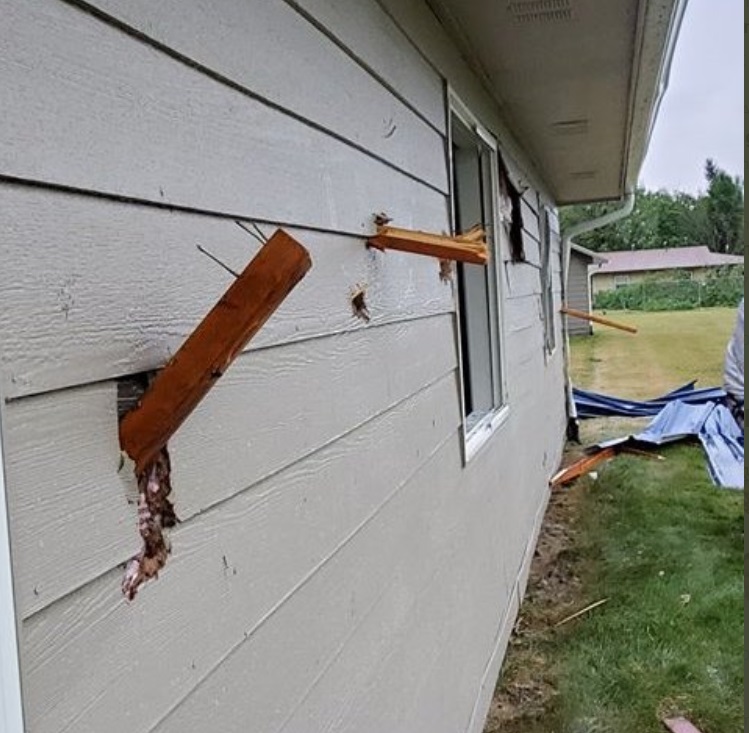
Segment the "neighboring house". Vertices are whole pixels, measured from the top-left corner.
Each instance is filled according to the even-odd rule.
[[[566,303],[572,308],[586,312],[592,312],[592,303],[590,269],[591,265],[607,262],[605,258],[594,252],[576,244],[571,244],[569,271],[567,279]],[[565,316],[566,327],[570,335],[591,335],[593,331],[593,323],[581,319]]]
[[[590,272],[594,294],[641,282],[647,279],[668,279],[674,277],[676,273],[687,273],[687,277],[703,282],[711,270],[728,265],[744,265],[744,256],[716,253],[704,246],[696,246],[605,252],[605,262],[591,265]]]
[[[634,186],[663,88],[683,4],[675,0],[520,0],[503,4],[478,0],[222,0],[2,0],[0,80],[0,391],[10,549],[0,533],[0,586],[13,568],[14,594],[0,598],[0,658],[15,662],[11,598],[15,598],[21,684],[12,663],[0,668],[3,697],[17,703],[22,691],[26,730],[35,733],[428,732],[480,732],[525,586],[552,474],[560,462],[566,425],[561,307],[563,288],[556,204],[623,197]],[[140,375],[162,367],[230,283],[232,277],[195,249],[198,244],[238,270],[260,249],[234,220],[254,221],[267,234],[282,225],[310,251],[314,266],[170,442],[172,495],[180,522],[171,532],[172,552],[166,567],[128,603],[120,592],[123,564],[140,548],[132,471],[119,465],[118,399]],[[433,258],[365,248],[375,212],[385,212],[401,227],[437,232],[483,223],[492,236],[490,266],[462,265],[450,284]],[[364,291],[369,320],[353,315],[350,299],[356,287]],[[4,733],[21,731],[8,704]]]

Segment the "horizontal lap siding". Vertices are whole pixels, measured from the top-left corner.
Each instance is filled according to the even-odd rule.
[[[573,253],[571,257],[568,287],[568,304],[572,307],[582,311],[587,312],[590,306],[589,280],[587,270],[588,266],[586,261],[582,261]],[[580,319],[567,317],[567,327],[570,334],[588,334],[592,332],[591,324]]]
[[[287,0],[290,4],[304,12],[327,33],[338,42],[388,86],[405,100],[438,130],[444,132],[446,128],[446,115],[443,92],[443,76],[424,57],[403,32],[400,26],[389,17],[377,1],[353,2],[349,0]]]
[[[496,107],[421,1],[281,0],[208,2],[0,0],[10,30],[2,45],[0,175],[35,183],[0,185],[0,254],[8,272],[0,286],[3,390],[12,399],[6,410],[12,528],[22,625],[22,660],[29,729],[35,733],[239,730],[357,731],[476,730],[521,594],[548,477],[557,466],[562,426],[561,349],[544,358],[540,316],[536,187],[531,164],[502,125]],[[128,605],[120,595],[121,565],[138,547],[133,479],[118,470],[115,378],[160,367],[230,283],[230,277],[195,250],[200,243],[236,270],[245,266],[259,246],[231,220],[235,216],[286,226],[312,254],[312,269],[171,442],[174,498],[182,523],[171,532],[174,552],[163,572]],[[364,248],[374,212],[385,210],[399,225],[438,231],[448,228],[444,79],[495,134],[523,194],[527,264],[501,262],[509,418],[467,466],[462,462],[453,289],[440,281],[435,260]],[[370,324],[354,318],[349,299],[355,286],[365,287]]]
[[[319,671],[319,661],[344,640],[392,578],[392,563],[409,558],[407,537],[422,535],[413,524],[430,492],[438,491],[439,473],[430,469],[446,440],[456,440],[459,416],[453,395],[456,383],[450,374],[402,404],[249,491],[173,530],[173,555],[159,579],[145,587],[133,604],[124,604],[119,589],[119,568],[79,590],[74,605],[61,600],[35,615],[24,624],[25,689],[30,713],[29,728],[40,733],[71,727],[77,731],[145,732],[182,702],[172,720],[178,731],[207,731],[204,719],[214,720],[209,728],[228,732],[249,719],[231,714],[244,700],[256,702],[252,717],[258,731],[272,730],[263,721],[278,722]],[[222,710],[204,702],[210,688],[226,703]],[[196,719],[180,728],[181,710],[195,710]],[[233,681],[218,688],[212,686],[228,674]],[[417,482],[419,494],[405,489]],[[172,730],[171,722],[158,730]]]
[[[231,276],[195,249],[199,243],[236,270],[241,270],[259,249],[258,243],[230,220],[20,186],[0,186],[0,252],[5,274],[0,285],[0,331],[3,335],[2,363],[5,395],[17,397],[161,367],[230,284]],[[363,241],[352,237],[300,230],[289,230],[310,251],[314,266],[251,343],[251,349],[347,330],[360,329],[367,325],[353,316],[349,298],[357,285],[364,285],[372,325],[447,312],[453,309],[452,289],[440,281],[438,266],[433,260],[394,252],[382,253],[365,249]]]
[[[245,355],[236,362],[175,436],[170,445],[175,508],[183,523],[338,439],[452,371],[456,358],[449,315],[384,327],[371,333],[357,332]],[[20,612],[28,616],[127,559],[139,548],[134,507],[129,503],[137,493],[128,471],[119,471],[115,383],[106,383],[13,402],[6,408],[6,439],[8,447],[9,502],[13,518]]]
[[[187,208],[357,234],[372,232],[372,213],[384,210],[402,226],[438,230],[447,227],[447,208],[445,196],[355,148],[219,82],[78,9],[57,0],[2,0],[3,24],[0,106],[4,111],[0,144],[0,173],[14,177]],[[434,143],[431,156],[444,161],[444,145],[425,128]]]
[[[168,0],[155,3],[145,0],[93,0],[89,5],[134,29],[145,37],[238,86],[357,146],[443,191],[447,190],[443,136],[393,94],[334,42],[283,0],[267,0],[261,3],[249,3],[242,0],[224,0],[219,7],[204,0]],[[422,68],[410,86],[417,87],[427,82],[431,88],[428,100],[439,102],[441,79],[430,69]],[[412,52],[409,46],[394,39],[390,44],[394,52],[405,45]],[[295,72],[287,73],[278,62],[279,58]]]

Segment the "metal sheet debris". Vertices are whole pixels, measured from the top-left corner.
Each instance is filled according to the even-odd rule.
[[[652,402],[664,402],[649,425],[639,434],[621,437],[599,443],[596,448],[605,450],[631,442],[658,445],[693,437],[699,440],[707,456],[709,474],[716,485],[726,488],[744,489],[744,433],[725,405],[715,397],[705,400],[705,396],[711,393],[723,393],[717,389],[695,390],[692,383]],[[602,407],[608,402],[629,402],[600,394]]]
[[[657,415],[667,404],[676,400],[690,404],[701,404],[723,400],[727,393],[721,388],[705,388],[699,389],[695,388],[696,381],[692,381],[665,395],[649,400],[643,401],[631,400],[579,389],[573,387],[573,394],[578,418],[588,418],[610,416],[643,417]]]

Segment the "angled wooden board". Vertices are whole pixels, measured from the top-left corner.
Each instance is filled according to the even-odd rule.
[[[171,441],[173,498],[178,516],[184,522],[241,492],[367,423],[454,369],[456,360],[450,316],[442,316],[270,349],[241,356]],[[116,385],[112,382],[25,399],[8,404],[6,429],[9,454],[7,472],[20,612],[25,618],[126,560],[139,549],[136,506],[130,503],[137,494],[131,473],[118,470],[120,453],[117,435]]]
[[[218,12],[214,6],[201,0],[168,0],[155,3],[144,0],[92,0],[91,5],[166,47],[239,86],[335,134],[444,191],[448,189],[443,136],[418,116],[320,30],[282,0],[249,3],[242,0],[223,1]],[[431,107],[441,108],[443,97],[433,71],[420,64],[411,73],[422,72],[422,78],[413,85],[422,94],[425,87],[434,91]],[[398,39],[380,34],[377,38],[384,52],[390,53]]]
[[[231,276],[195,249],[198,243],[239,272],[261,246],[231,220],[18,186],[0,185],[0,258],[5,266],[0,288],[0,362],[5,396],[13,398],[157,368],[166,362],[229,286]],[[250,344],[250,349],[450,311],[454,308],[451,288],[440,281],[438,263],[430,258],[366,250],[363,239],[301,230],[288,231],[310,251],[314,267]],[[350,302],[352,291],[359,285],[366,286],[366,300],[371,320],[368,324],[354,317]]]
[[[93,16],[64,2],[1,0],[0,9],[5,21],[0,28],[0,107],[4,110],[0,139],[0,175],[173,206],[355,234],[369,234],[373,212],[385,211],[403,227],[440,231],[448,225],[445,195],[331,136],[215,80]]]

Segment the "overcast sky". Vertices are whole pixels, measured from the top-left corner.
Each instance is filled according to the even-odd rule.
[[[743,0],[689,0],[672,64],[669,85],[662,103],[639,182],[650,189],[682,190],[693,194],[705,189],[703,170],[706,158],[713,158],[719,167],[734,175],[743,175],[744,160],[744,19]]]

